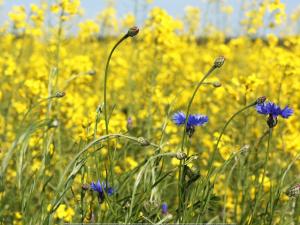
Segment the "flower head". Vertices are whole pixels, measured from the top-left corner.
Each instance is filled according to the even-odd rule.
[[[161,209],[162,213],[163,214],[167,214],[168,212],[168,207],[167,203],[162,203]]]
[[[103,202],[104,198],[105,197],[104,192],[109,196],[111,196],[114,192],[113,188],[110,187],[106,182],[102,182],[102,184],[98,179],[97,183],[93,182],[92,182],[90,186],[91,190],[92,190],[98,193],[99,201],[102,202]]]
[[[189,136],[190,137],[191,137],[195,130],[195,126],[201,126],[208,122],[208,117],[204,115],[198,114],[191,114],[193,115],[189,115],[186,127],[186,130]],[[174,114],[172,119],[175,124],[179,126],[185,124],[186,119],[186,115],[182,112],[178,112]]]
[[[264,102],[264,103],[256,105],[256,109],[258,113],[266,115],[269,115],[268,120],[269,121],[267,121],[270,128],[276,126],[277,122],[277,117],[280,116],[285,119],[289,117],[293,114],[293,110],[287,106],[285,108],[281,109],[280,106],[279,106],[272,102]]]

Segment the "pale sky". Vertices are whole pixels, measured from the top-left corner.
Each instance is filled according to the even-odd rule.
[[[202,13],[208,10],[213,13],[213,9],[209,9],[206,4],[207,0],[153,0],[153,3],[146,9],[143,8],[142,4],[145,0],[114,0],[117,10],[119,18],[121,17],[129,12],[137,12],[138,21],[137,25],[141,25],[142,21],[146,18],[148,11],[152,8],[158,6],[168,11],[168,13],[177,18],[182,18],[185,6],[195,6],[201,8]],[[85,15],[83,19],[91,19],[95,18],[98,13],[106,6],[108,0],[81,0],[81,4],[85,11]],[[28,6],[32,3],[38,3],[42,0],[4,0],[5,3],[0,12],[0,18],[3,22],[7,17],[7,14],[10,10],[13,5],[26,5]],[[224,1],[234,7],[234,12],[231,18],[231,23],[233,28],[237,29],[239,22],[239,10],[242,0],[226,0]],[[286,12],[289,14],[298,6],[300,5],[300,0],[281,0],[281,2],[286,4]],[[222,17],[217,18],[211,12],[209,18],[205,18],[212,21],[220,19],[222,20]],[[139,6],[137,11],[135,6],[137,2]]]

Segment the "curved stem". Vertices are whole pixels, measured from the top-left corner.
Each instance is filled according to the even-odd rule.
[[[107,104],[107,85],[108,71],[111,58],[116,48],[125,40],[129,37],[128,34],[125,34],[114,46],[111,51],[108,58],[105,69],[104,84],[104,111],[105,127],[105,131],[107,136],[109,133],[108,125],[109,125],[108,119]],[[110,165],[110,169],[112,185],[114,184],[113,171],[113,159],[112,161],[113,156],[111,152],[110,150],[109,152],[109,139],[107,139],[107,149],[109,153],[108,154]]]
[[[257,101],[254,102],[244,107],[232,115],[229,119],[225,124],[219,136],[215,147],[212,155],[208,163],[208,172],[206,177],[206,181],[209,189],[210,184],[211,185],[209,180],[213,172],[213,164],[215,160],[218,149],[219,144],[223,135],[224,135],[226,129],[231,122],[235,117],[249,108],[257,104]],[[204,204],[203,211],[205,212],[207,208],[211,196],[211,192],[209,191],[206,196],[206,200]]]
[[[235,117],[249,108],[250,108],[257,104],[257,101],[254,102],[246,106],[235,113],[230,117],[230,118],[225,124],[219,136],[215,147],[211,158],[208,164],[208,170],[207,179],[208,179],[212,172],[212,166],[216,156],[216,154],[218,150],[219,144],[221,140],[223,135],[224,135],[226,129],[231,122]]]
[[[116,48],[125,40],[129,37],[128,34],[126,34],[115,44],[110,53],[106,64],[104,80],[104,112],[105,122],[106,136],[108,133],[108,128],[107,105],[107,86],[108,70],[111,58]]]
[[[190,114],[190,109],[197,92],[200,87],[204,82],[217,67],[214,64],[210,69],[204,76],[198,84],[195,90],[194,91],[192,96],[188,104],[187,110],[186,113],[186,117],[184,127],[182,138],[181,149],[181,151],[183,151],[185,142],[186,131],[186,127],[188,122],[189,112]]]
[[[39,106],[43,103],[52,99],[57,98],[57,96],[55,95],[48,97],[40,100],[35,104],[30,107],[25,113],[20,124],[22,125],[19,127],[23,127],[24,125],[24,123],[27,117],[33,109]]]

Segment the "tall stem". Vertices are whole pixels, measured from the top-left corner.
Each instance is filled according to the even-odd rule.
[[[269,128],[269,132],[268,139],[267,148],[264,162],[263,173],[262,180],[259,186],[258,192],[255,199],[255,203],[254,208],[252,212],[251,221],[250,219],[249,224],[252,224],[253,220],[255,216],[258,203],[259,200],[261,196],[261,194],[263,187],[265,177],[267,168],[267,163],[269,159],[269,155],[270,145],[272,134],[272,128]]]
[[[115,50],[121,43],[129,37],[128,34],[126,34],[115,44],[110,53],[106,64],[104,80],[104,111],[105,127],[105,131],[107,136],[109,133],[109,129],[108,124],[109,126],[107,107],[107,84],[108,72],[110,61]],[[114,185],[113,166],[113,155],[111,151],[109,151],[109,139],[107,139],[107,147],[110,166],[111,181],[112,185]]]
[[[188,121],[190,110],[191,107],[194,99],[200,87],[216,68],[220,67],[215,63],[199,82],[195,90],[194,91],[192,96],[188,104],[187,110],[186,113],[186,117],[183,132],[181,146],[181,152],[184,152],[184,148],[186,140],[186,128]],[[184,197],[184,175],[182,167],[183,167],[185,163],[185,159],[184,159],[180,161],[179,170],[178,192],[179,201],[178,208],[178,214],[177,219],[178,217],[179,222],[182,222],[184,216],[182,216],[184,213],[184,204],[185,206]]]
[[[219,136],[215,147],[211,158],[208,164],[208,171],[207,176],[208,180],[212,172],[212,166],[216,156],[216,154],[218,150],[219,144],[221,140],[223,135],[224,135],[225,131],[228,126],[236,116],[243,112],[249,108],[250,108],[256,105],[257,103],[257,101],[254,102],[244,107],[232,115],[228,121],[225,124]]]
[[[210,187],[211,186],[210,182],[210,178],[212,174],[213,170],[213,164],[215,160],[218,149],[219,144],[223,135],[224,134],[226,129],[233,119],[238,115],[249,108],[257,104],[257,101],[256,101],[251,104],[244,107],[232,115],[228,121],[225,124],[219,136],[215,147],[212,155],[208,163],[208,172],[206,178],[207,185],[208,191]],[[203,211],[205,212],[207,208],[208,204],[210,200],[211,195],[211,191],[209,191],[206,193],[205,202],[203,207]]]
[[[189,112],[190,114],[190,109],[197,92],[200,87],[204,82],[217,67],[214,64],[210,69],[204,76],[198,84],[195,90],[194,91],[192,96],[188,104],[187,110],[186,113],[186,117],[184,127],[182,138],[181,149],[182,153],[184,149],[184,148],[186,132],[186,127],[188,122]]]
[[[126,34],[115,44],[110,53],[106,64],[104,80],[104,112],[105,122],[106,136],[108,133],[108,127],[107,104],[107,85],[108,71],[111,58],[116,48],[125,40],[129,37],[128,34]]]

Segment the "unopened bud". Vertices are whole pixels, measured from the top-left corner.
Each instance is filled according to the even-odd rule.
[[[83,184],[82,186],[82,190],[85,190],[83,191],[89,190],[90,186],[87,184]]]
[[[59,121],[56,119],[52,119],[54,120],[51,120],[48,126],[50,127],[48,128],[57,128],[59,125]]]
[[[187,158],[187,154],[183,152],[177,152],[176,154],[176,158],[179,160],[181,160]]]
[[[298,184],[294,186],[289,189],[285,192],[287,196],[288,195],[290,197],[294,197],[299,196],[300,192],[300,184]]]
[[[139,142],[141,146],[149,146],[150,144],[150,142],[144,138],[143,137],[139,137],[137,141]]]
[[[128,117],[127,122],[127,129],[130,130],[133,128],[133,121],[131,117]]]
[[[167,203],[163,202],[165,203],[162,203],[161,210],[162,214],[166,215],[167,213],[168,215],[168,207]]]
[[[266,100],[267,99],[266,96],[262,96],[258,98],[257,97],[256,104],[263,104]]]
[[[135,27],[131,27],[128,31],[127,34],[129,37],[133,37],[137,35],[139,32],[139,28],[137,26],[133,26]]]
[[[96,71],[95,70],[91,70],[87,72],[87,74],[92,76],[96,75]]]
[[[167,219],[165,220],[171,220],[173,217],[173,215],[169,213],[170,214],[167,214],[165,218]]]
[[[222,86],[221,82],[217,81],[215,82],[213,82],[212,85],[216,88],[218,88]]]
[[[57,91],[55,95],[56,98],[61,98],[65,96],[65,92]]]
[[[218,56],[220,57],[217,57],[214,63],[214,67],[218,68],[222,67],[223,63],[224,65],[225,59],[223,56]]]
[[[96,111],[98,113],[102,113],[103,111],[103,103],[102,105],[98,105]]]

